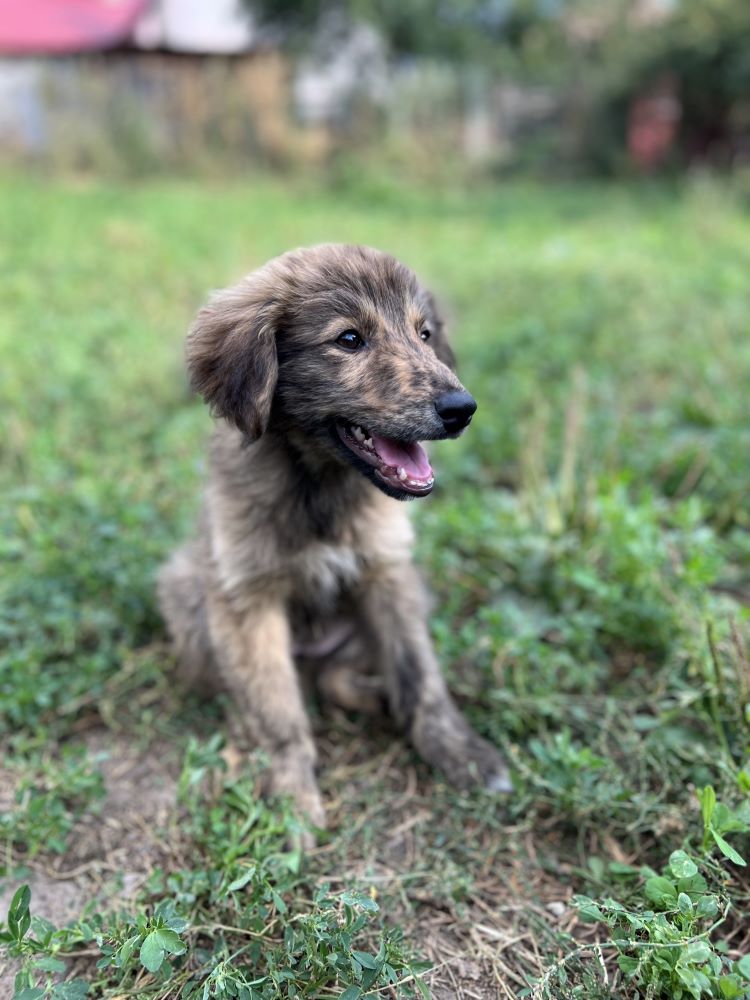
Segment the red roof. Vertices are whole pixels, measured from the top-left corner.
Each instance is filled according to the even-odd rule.
[[[59,54],[101,50],[116,47],[130,37],[136,21],[147,5],[149,0],[0,0],[0,51],[7,54]]]

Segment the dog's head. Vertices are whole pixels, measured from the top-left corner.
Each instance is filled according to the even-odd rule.
[[[421,441],[457,436],[469,423],[477,405],[454,374],[454,359],[432,296],[421,287],[411,271],[392,257],[363,246],[327,245],[289,252],[273,260],[231,288],[215,294],[198,315],[187,339],[187,361],[193,388],[203,396],[215,414],[235,424],[251,442],[269,429],[287,435],[297,447],[351,464],[388,495],[401,499],[427,495],[433,487],[434,475]]]

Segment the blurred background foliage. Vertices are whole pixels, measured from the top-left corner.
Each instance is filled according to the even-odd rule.
[[[226,10],[227,25],[238,41],[213,45],[207,32],[186,44],[169,33],[134,28],[105,51],[95,45],[39,62],[39,47],[19,51],[13,35],[0,29],[0,94],[9,68],[18,76],[24,61],[37,82],[16,83],[17,112],[0,114],[0,153],[57,165],[130,174],[170,169],[316,169],[338,181],[347,170],[406,173],[428,180],[487,177],[532,169],[543,174],[657,174],[703,164],[722,169],[743,169],[750,158],[750,8],[744,0],[486,0],[398,2],[394,0],[237,0],[241,7]],[[165,0],[162,8],[179,20],[180,0]],[[168,23],[157,2],[151,13]]]

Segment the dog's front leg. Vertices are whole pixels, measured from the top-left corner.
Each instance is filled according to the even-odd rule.
[[[383,568],[368,579],[361,595],[364,623],[375,649],[379,667],[385,680],[390,708],[398,724],[403,727],[420,756],[432,765],[440,769],[455,786],[463,788],[480,784],[493,791],[504,792],[513,790],[507,768],[499,752],[472,729],[451,698],[440,671],[428,632],[426,596],[416,568],[409,561]]]
[[[255,595],[232,604],[225,596],[214,594],[208,600],[209,626],[223,681],[240,713],[240,722],[247,736],[270,754],[270,763],[265,789],[268,794],[283,794],[291,796],[299,813],[306,816],[318,827],[325,827],[325,816],[315,776],[316,753],[309,720],[305,710],[292,654],[290,627],[283,599],[265,595]],[[306,846],[311,846],[313,838],[305,838]]]

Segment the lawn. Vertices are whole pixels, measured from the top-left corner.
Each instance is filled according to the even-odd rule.
[[[750,533],[750,207],[741,194],[703,178],[678,188],[504,185],[467,194],[365,188],[334,193],[307,183],[158,181],[131,186],[7,177],[0,181],[0,655],[0,917],[1,995],[22,998],[221,998],[433,996],[437,998],[750,998]],[[180,691],[153,596],[154,570],[196,513],[210,418],[187,389],[180,356],[183,333],[204,295],[289,247],[327,240],[366,242],[401,256],[438,291],[450,315],[463,379],[480,404],[465,438],[434,449],[439,478],[434,497],[411,505],[419,534],[419,560],[435,591],[434,638],[451,687],[478,731],[502,747],[512,766],[516,792],[509,799],[453,791],[382,724],[314,709],[330,833],[310,855],[294,851],[296,822],[285,803],[263,804],[255,794],[263,759],[238,755],[218,705]]]

